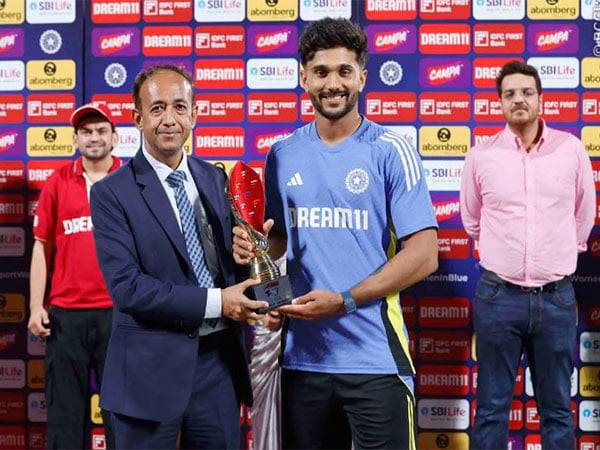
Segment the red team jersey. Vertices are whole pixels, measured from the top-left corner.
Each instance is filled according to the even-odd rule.
[[[35,239],[55,243],[54,266],[48,304],[63,308],[72,309],[104,309],[112,307],[112,301],[106,289],[96,256],[89,201],[82,163],[82,158],[78,159],[60,168],[48,179],[43,188],[36,211],[33,230]],[[113,155],[113,165],[108,172],[112,172],[121,166],[121,161]]]

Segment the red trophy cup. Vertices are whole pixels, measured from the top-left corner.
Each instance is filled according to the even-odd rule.
[[[290,281],[287,275],[283,276],[268,254],[268,239],[262,234],[264,211],[264,194],[259,175],[251,168],[239,160],[230,171],[227,196],[236,221],[254,241],[256,249],[255,254],[249,265],[251,278],[259,279],[261,283],[249,288],[249,297],[260,300],[266,300],[270,307],[258,309],[258,313],[262,314],[270,310],[291,302],[293,298]]]

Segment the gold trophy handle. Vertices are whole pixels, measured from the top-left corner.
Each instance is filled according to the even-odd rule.
[[[261,233],[254,229],[241,215],[237,209],[236,205],[227,185],[225,189],[227,197],[229,201],[233,215],[238,225],[242,227],[254,242],[256,249],[255,255],[250,262],[250,278],[258,278],[262,282],[270,281],[280,277],[280,271],[269,256],[268,251],[269,247],[267,238]]]

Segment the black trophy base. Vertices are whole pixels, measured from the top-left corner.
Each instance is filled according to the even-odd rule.
[[[265,308],[260,308],[255,311],[258,313],[263,314],[276,308],[287,304],[291,304],[293,297],[289,276],[285,275],[278,278],[248,288],[247,293],[247,297],[257,300],[269,302],[269,306]]]

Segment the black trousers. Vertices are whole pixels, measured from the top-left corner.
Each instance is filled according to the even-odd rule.
[[[282,374],[282,419],[283,431],[282,440],[284,449],[350,449],[353,443],[355,449],[416,449],[415,439],[414,398],[412,393],[397,375],[334,374],[288,370],[283,369]]]
[[[99,386],[102,379],[104,363],[111,327],[112,309],[88,309],[78,310],[50,307],[50,324],[51,334],[47,339],[45,361],[46,395],[48,431],[47,440],[49,449],[76,449],[89,448],[90,436],[85,434],[90,415],[90,390],[89,381],[91,369],[95,371]],[[107,449],[115,448],[108,413],[102,412],[103,421],[106,433]]]

